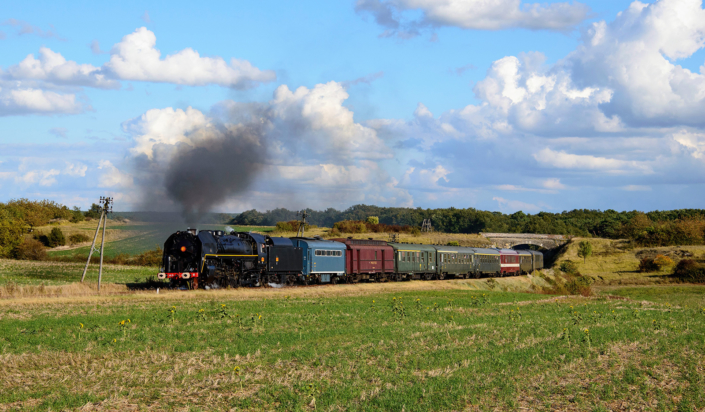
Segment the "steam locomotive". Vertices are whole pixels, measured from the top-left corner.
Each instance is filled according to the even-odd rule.
[[[175,284],[187,284],[190,288],[214,287],[261,286],[265,284],[291,285],[296,284],[374,281],[425,279],[468,278],[513,276],[532,272],[543,268],[543,253],[535,251],[427,245],[387,242],[370,239],[331,239],[298,237],[292,238],[276,237],[250,232],[231,232],[189,229],[172,234],[164,244],[162,269],[157,278],[170,280]]]
[[[158,274],[158,279],[165,279],[190,281],[192,288],[198,288],[199,283],[215,285],[222,287],[259,286],[264,282],[291,285],[300,280],[302,273],[302,257],[301,248],[295,247],[290,239],[282,237],[272,237],[255,233],[233,232],[226,234],[222,231],[189,229],[185,231],[178,231],[170,236],[164,244],[162,272]]]

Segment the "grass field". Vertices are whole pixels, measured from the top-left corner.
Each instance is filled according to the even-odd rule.
[[[186,226],[179,224],[157,223],[141,223],[113,224],[109,221],[108,229],[111,233],[105,246],[105,255],[110,257],[120,254],[136,255],[143,252],[154,249],[158,246],[162,247],[168,236],[178,230],[185,230]],[[90,242],[79,247],[69,248],[61,248],[57,250],[49,250],[49,256],[70,256],[76,254],[87,255],[90,249]],[[69,233],[82,229],[84,234],[89,234],[92,239],[97,222],[83,222],[77,225],[61,225],[62,230]],[[249,231],[270,232],[273,227],[231,227],[237,231]],[[199,225],[199,229],[224,230],[226,225],[204,225]],[[91,223],[90,227],[86,227],[88,223]]]
[[[248,289],[98,297],[92,296],[60,300],[32,299],[0,300],[0,410],[289,410],[354,411],[395,410],[399,411],[476,410],[702,410],[705,406],[703,371],[705,364],[705,303],[702,285],[654,293],[646,290],[616,289],[610,293],[639,299],[571,298],[519,293],[474,291],[461,281],[444,282],[414,282],[289,289]]]

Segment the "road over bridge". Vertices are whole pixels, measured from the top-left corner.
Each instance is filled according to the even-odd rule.
[[[535,234],[505,233],[481,233],[481,235],[491,241],[496,247],[505,248],[512,248],[519,245],[534,245],[549,249],[557,247],[568,242],[569,239],[565,236],[561,235]]]

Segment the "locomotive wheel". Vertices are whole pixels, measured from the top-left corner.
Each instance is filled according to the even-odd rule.
[[[446,276],[444,273],[440,273],[438,276],[439,281],[440,280],[444,280]]]
[[[338,283],[338,277],[336,276],[332,276],[330,282],[333,285],[337,285]]]
[[[288,286],[292,286],[294,285],[296,280],[295,276],[291,275],[288,275],[286,279],[286,285]]]
[[[475,279],[479,279],[481,276],[481,272],[476,272],[475,274],[474,272],[474,277]]]

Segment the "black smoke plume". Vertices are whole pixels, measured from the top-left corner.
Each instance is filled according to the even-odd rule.
[[[155,145],[154,159],[148,159],[145,155],[137,160],[137,168],[142,175],[142,196],[143,206],[148,210],[172,210],[175,205],[187,224],[198,224],[204,214],[211,211],[228,199],[244,193],[248,190],[262,168],[266,155],[266,146],[261,126],[252,122],[235,126],[212,125],[192,133],[190,137],[190,144],[180,143],[176,146],[166,145]],[[164,197],[171,201],[164,203]]]

